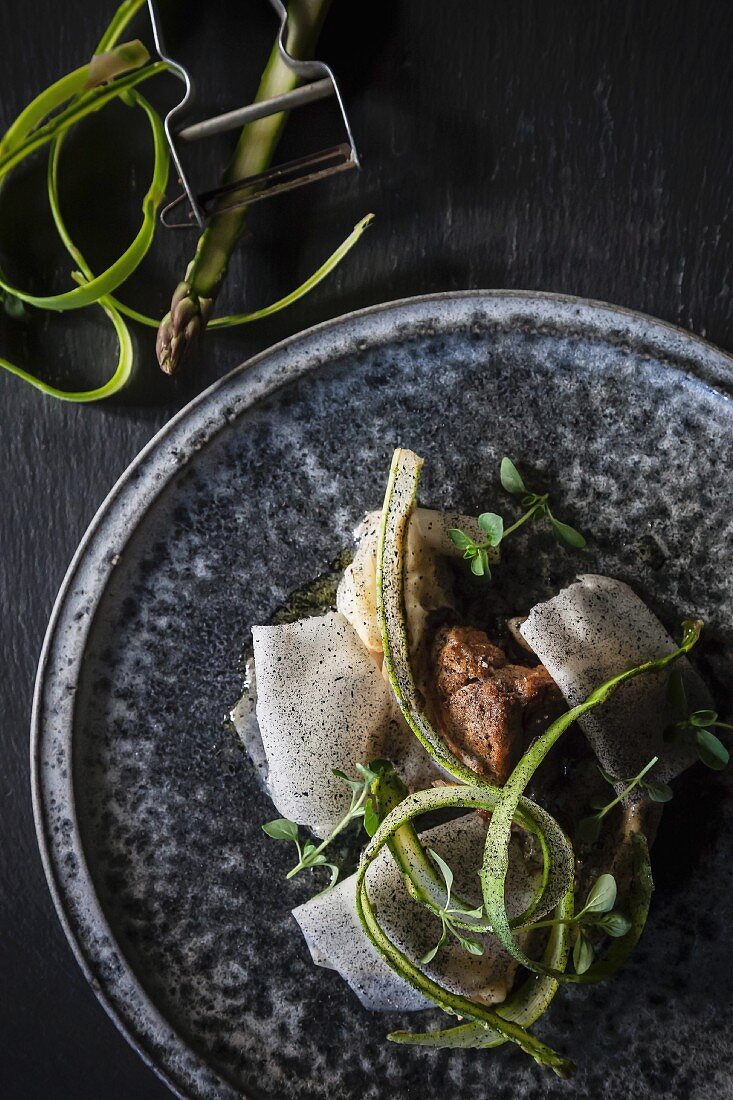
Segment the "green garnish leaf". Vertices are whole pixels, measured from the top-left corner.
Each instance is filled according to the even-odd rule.
[[[380,823],[380,817],[376,809],[373,798],[371,798],[365,803],[364,814],[364,829],[371,838],[376,832]]]
[[[606,913],[610,911],[615,903],[617,894],[617,888],[615,880],[611,874],[605,873],[600,876],[590,890],[583,908],[583,912]]]
[[[454,878],[452,870],[442,857],[432,849],[428,847],[427,851],[435,862],[440,870],[446,886],[446,900],[444,908],[448,910],[450,903],[450,897]]]
[[[641,784],[651,800],[658,803],[665,803],[671,800],[673,796],[673,792],[671,788],[667,783],[660,781],[646,781]]]
[[[298,841],[298,825],[294,822],[287,819],[276,819],[262,825],[263,830],[269,837],[279,840]]]
[[[443,924],[442,933],[440,938],[436,945],[421,958],[421,964],[425,965],[431,962],[445,943],[447,938],[447,928],[444,919]]]
[[[594,951],[591,943],[579,929],[573,949],[573,962],[576,974],[583,974],[589,969],[593,962],[594,958]]]
[[[458,548],[465,551],[474,548],[476,544],[472,538],[459,529],[449,529],[447,533],[452,543]]]
[[[479,515],[477,520],[478,524],[487,536],[487,541],[490,547],[494,547],[498,546],[502,539],[504,531],[504,522],[502,517],[496,513],[486,512]]]
[[[695,740],[699,758],[704,765],[712,770],[717,771],[723,770],[729,762],[730,756],[729,752],[717,736],[708,729],[697,728],[695,732]]]
[[[457,912],[463,917],[479,920],[483,918],[483,906],[479,906],[477,909],[471,909],[453,908],[452,912]]]
[[[505,456],[502,458],[500,468],[500,478],[502,486],[505,490],[511,494],[516,495],[527,491],[522,478],[512,460]]]
[[[586,545],[586,540],[584,536],[573,527],[556,519],[553,515],[548,512],[549,518],[557,538],[568,546],[575,549],[583,549]]]
[[[468,937],[461,936],[456,933],[456,937],[464,950],[475,956],[482,956],[484,953],[484,946],[479,942]]]
[[[692,713],[689,717],[690,722],[694,727],[706,728],[717,723],[718,716],[716,712],[711,710],[699,710]]]
[[[597,926],[601,928],[606,934],[613,938],[620,938],[625,935],[631,928],[631,921],[621,913],[615,912],[608,912],[597,921]]]
[[[478,577],[483,577],[487,572],[488,564],[485,560],[485,551],[477,554],[472,558],[470,567],[472,574]]]

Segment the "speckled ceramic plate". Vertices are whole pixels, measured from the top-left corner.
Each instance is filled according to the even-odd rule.
[[[537,1031],[580,1063],[576,1079],[562,1084],[515,1051],[422,1052],[385,1043],[384,1033],[402,1020],[366,1013],[336,974],[315,968],[289,912],[313,890],[306,874],[286,886],[287,854],[259,830],[273,810],[223,719],[240,690],[239,658],[251,623],[263,621],[290,590],[325,569],[365,509],[379,506],[392,449],[398,442],[426,456],[423,500],[472,512],[496,505],[498,459],[507,451],[557,494],[558,512],[591,534],[587,550],[573,558],[536,531],[516,543],[515,598],[525,606],[582,570],[599,570],[629,580],[670,624],[693,610],[709,621],[703,668],[721,696],[730,666],[733,485],[733,360],[686,333],[613,307],[553,296],[496,292],[438,296],[384,306],[328,323],[274,348],[212,387],[166,426],[123,476],[97,515],[70,568],[54,613],[41,659],[33,724],[34,800],[40,844],[54,900],[77,957],[107,1010],[144,1057],[180,1096],[282,1100],[404,1100],[408,1098],[671,1097],[733,1097],[732,814],[721,781],[690,773],[670,806],[654,855],[658,887],[647,932],[631,964],[606,986],[563,991]]]

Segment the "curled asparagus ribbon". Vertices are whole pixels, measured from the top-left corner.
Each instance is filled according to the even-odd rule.
[[[324,280],[356,243],[374,216],[364,216],[330,257],[300,286],[274,303],[253,312],[210,319],[215,299],[223,280],[231,253],[245,225],[243,211],[216,214],[202,235],[184,281],[175,290],[170,312],[161,321],[124,305],[114,294],[137,269],[153,243],[158,211],[169,179],[169,152],[161,118],[138,88],[146,81],[169,70],[165,61],[152,62],[144,45],[136,40],[120,44],[120,37],[146,0],[124,0],[114,15],[89,62],[52,84],[21,112],[0,141],[0,189],[7,174],[38,150],[48,149],[47,193],[55,227],[76,268],[71,275],[76,286],[59,294],[39,295],[14,287],[0,270],[0,298],[10,316],[25,312],[23,306],[62,312],[94,305],[101,308],[112,324],[118,341],[118,360],[110,379],[94,390],[63,391],[0,356],[0,366],[48,395],[72,402],[91,402],[112,396],[124,387],[131,375],[134,359],[133,343],[125,318],[159,330],[157,345],[160,366],[171,374],[204,326],[223,328],[249,323],[288,307]],[[58,189],[58,173],[63,142],[71,126],[117,99],[143,112],[152,132],[153,168],[150,184],[143,199],[141,227],[125,251],[101,274],[94,274],[74,242],[62,217]],[[284,113],[245,126],[225,175],[225,182],[264,169],[269,164],[286,119]],[[303,58],[313,49],[330,0],[292,0],[289,12],[289,47]],[[257,93],[260,99],[292,89],[293,77],[274,48]]]

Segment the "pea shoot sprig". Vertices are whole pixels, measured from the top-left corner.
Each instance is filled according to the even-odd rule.
[[[488,551],[496,547],[526,522],[544,516],[548,519],[558,541],[572,548],[581,549],[586,545],[586,538],[573,527],[557,519],[550,509],[548,493],[539,494],[529,490],[512,460],[505,456],[500,464],[500,478],[503,488],[510,494],[521,497],[521,504],[525,510],[518,520],[505,528],[503,516],[488,511],[479,515],[477,521],[486,538],[483,542],[477,542],[470,536],[460,529],[449,529],[448,534],[453,544],[463,551],[464,558],[470,561],[471,572],[476,576],[490,578],[491,574]]]
[[[638,787],[644,791],[652,801],[662,803],[667,802],[674,796],[671,787],[664,782],[648,779],[647,775],[658,762],[656,755],[645,765],[637,775],[629,779],[620,779],[598,765],[599,774],[613,787],[624,784],[624,790],[610,801],[606,801],[603,795],[591,800],[591,805],[597,812],[580,820],[576,830],[576,841],[589,846],[597,841],[600,834],[603,818],[633,790]]]
[[[438,910],[432,910],[440,918],[442,925],[442,932],[437,944],[422,957],[421,963],[426,964],[430,963],[447,941],[449,933],[454,936],[464,950],[473,955],[480,956],[484,954],[484,948],[481,942],[469,936],[463,935],[452,921],[455,916],[460,916],[462,920],[468,919],[481,920],[483,916],[483,906],[473,909],[466,909],[451,899],[451,895],[454,877],[451,869],[438,853],[431,849],[426,849],[438,867],[444,880],[446,891],[446,899],[444,905]]]
[[[664,738],[667,742],[683,742],[695,748],[699,759],[705,766],[715,771],[723,770],[729,762],[730,752],[713,731],[713,729],[733,730],[733,725],[719,721],[717,712],[709,709],[690,710],[683,678],[679,670],[674,670],[669,677],[667,688],[667,698],[678,719],[665,731]]]
[[[587,934],[593,928],[599,929],[612,938],[621,938],[631,929],[631,923],[627,917],[614,909],[617,896],[617,884],[612,874],[604,873],[596,881],[588,893],[584,906],[570,919],[551,919],[528,924],[515,929],[515,932],[565,925],[573,930],[574,943],[573,948],[573,964],[577,974],[584,974],[594,962],[595,949]]]
[[[331,878],[321,895],[331,890],[336,883],[340,872],[338,866],[328,860],[325,850],[340,833],[354,820],[363,818],[366,830],[371,836],[380,822],[372,799],[373,785],[385,766],[383,761],[373,761],[367,766],[355,764],[360,777],[354,780],[335,768],[332,774],[346,782],[352,791],[351,803],[346,813],[326,837],[317,845],[311,841],[301,844],[299,827],[297,823],[283,818],[272,820],[262,826],[263,831],[273,839],[291,841],[297,846],[298,862],[286,875],[287,880],[292,878],[306,868],[323,867],[330,870]]]

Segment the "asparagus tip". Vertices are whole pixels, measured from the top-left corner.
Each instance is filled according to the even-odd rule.
[[[200,298],[186,281],[178,285],[173,296],[170,310],[161,321],[156,340],[156,353],[159,364],[164,373],[171,375],[175,372],[206,326],[213,304],[213,299]]]

